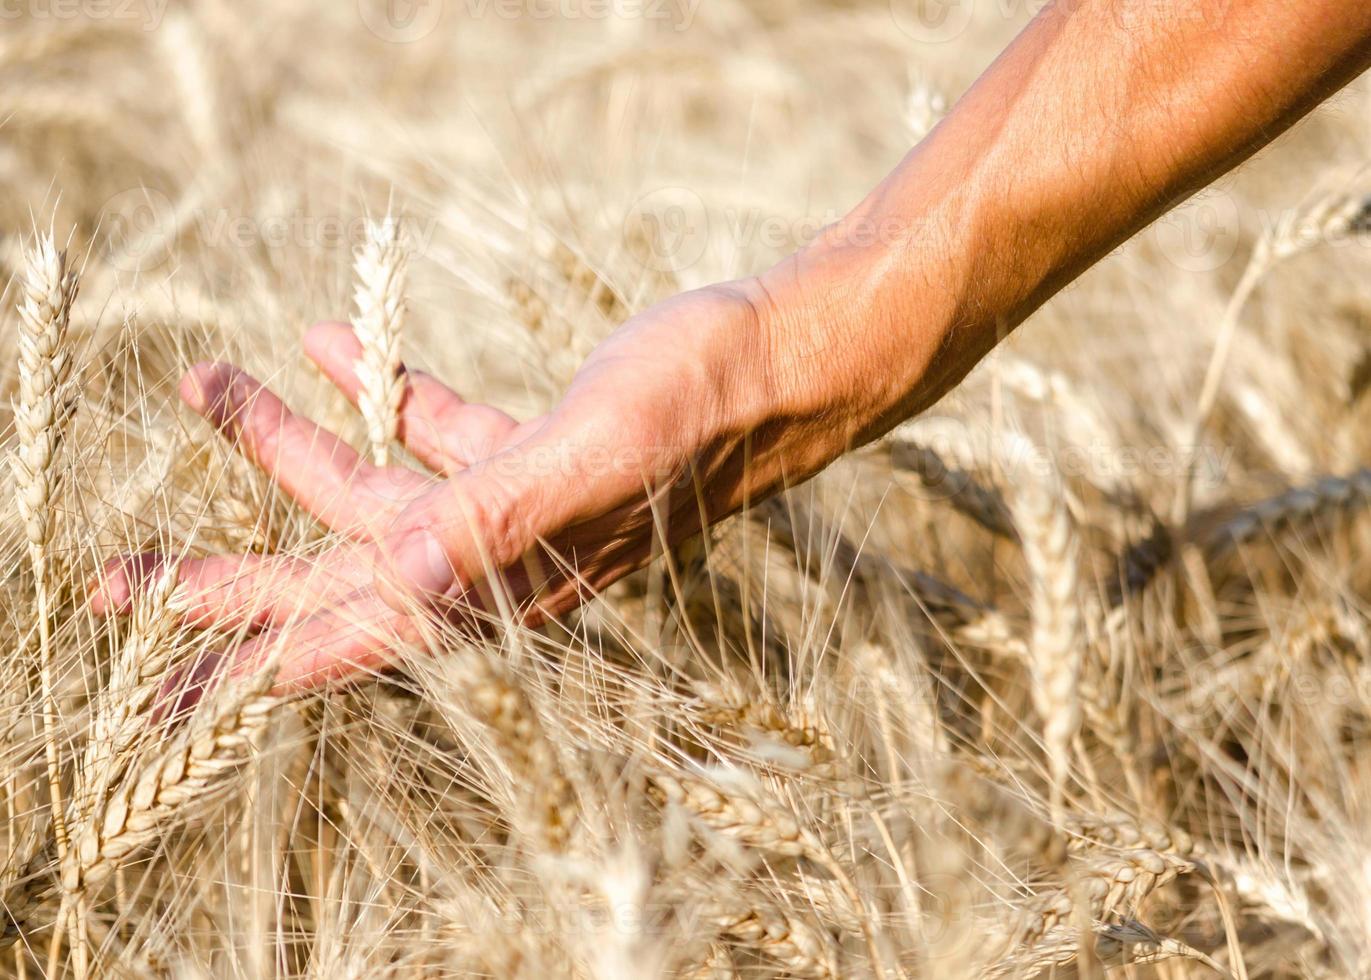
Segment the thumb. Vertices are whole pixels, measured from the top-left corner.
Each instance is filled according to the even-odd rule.
[[[396,611],[413,612],[415,603],[431,607],[456,600],[488,577],[518,563],[521,557],[536,545],[543,528],[538,519],[541,512],[533,498],[536,487],[521,471],[513,454],[466,469],[417,498],[400,516],[394,534],[382,543],[382,568],[377,571],[377,590]]]

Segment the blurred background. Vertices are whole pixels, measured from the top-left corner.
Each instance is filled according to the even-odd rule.
[[[1229,942],[1240,942],[1251,977],[1362,977],[1371,966],[1367,767],[1371,765],[1366,526],[1344,521],[1371,491],[1371,238],[1367,218],[1371,91],[1359,80],[1247,165],[1163,218],[1055,298],[939,406],[760,514],[736,520],[682,559],[675,597],[659,573],[633,576],[566,628],[530,641],[557,650],[507,667],[546,739],[578,767],[579,855],[529,858],[509,835],[520,770],[466,757],[462,746],[500,744],[481,712],[449,713],[464,687],[442,667],[414,667],[415,682],[290,716],[243,797],[253,806],[165,844],[151,870],[100,907],[97,964],[135,976],[867,976],[882,958],[896,976],[1099,976],[1105,962],[1154,977],[1243,976]],[[319,420],[360,440],[361,424],[297,352],[309,323],[351,315],[353,262],[369,218],[399,214],[412,251],[405,358],[521,418],[552,405],[587,352],[628,316],[675,292],[764,270],[854,206],[941,117],[1041,4],[1005,0],[6,0],[0,3],[0,259],[6,284],[1,378],[13,390],[17,278],[35,232],[52,229],[83,277],[72,329],[87,367],[69,561],[84,576],[112,551],[172,542],[196,552],[305,548],[320,538],[250,470],[185,421],[171,386],[192,359],[231,356]],[[1082,609],[1080,700],[1066,815],[1050,808],[1030,638],[1036,572],[1005,512],[1024,483],[1004,464],[1003,432],[1020,435],[1084,548],[1067,590]],[[71,718],[101,674],[105,636],[68,597]],[[621,900],[675,911],[670,929],[622,932],[573,922],[565,912]],[[820,873],[793,841],[769,851],[750,820],[777,827],[757,788],[838,855]],[[1195,407],[1217,337],[1235,337],[1212,419],[1197,429]],[[1194,477],[1194,506],[1179,527],[1168,523],[1181,485]],[[43,943],[13,971],[36,976]],[[713,789],[681,791],[685,771]]]

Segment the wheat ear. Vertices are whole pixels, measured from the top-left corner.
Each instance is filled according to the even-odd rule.
[[[1197,870],[1197,863],[1182,854],[1141,848],[1121,851],[1093,851],[1073,868],[1078,887],[1054,889],[1035,900],[1026,910],[1013,944],[1020,948],[1037,945],[1059,928],[1073,926],[1073,895],[1084,902],[1092,920],[1100,920],[1117,913],[1134,913],[1145,898],[1158,888],[1183,875]]]
[[[63,477],[59,459],[76,399],[71,377],[72,361],[67,339],[71,310],[79,287],[76,272],[67,268],[65,253],[56,248],[51,232],[40,238],[28,255],[22,290],[18,352],[19,396],[12,405],[19,445],[13,460],[17,507],[23,523],[28,554],[35,579],[40,655],[39,666],[46,759],[55,837],[60,851],[65,854],[67,837],[63,815],[58,753],[55,732],[57,721],[53,682],[50,617],[53,603],[48,550],[53,532],[52,509]]]
[[[355,369],[359,383],[358,406],[365,422],[374,463],[385,466],[389,457],[389,448],[395,437],[404,385],[400,372],[400,348],[405,305],[405,290],[409,253],[401,241],[399,223],[389,215],[380,222],[367,222],[366,241],[357,251],[354,263],[356,282],[354,297],[356,311],[355,332],[363,350]]]
[[[991,533],[1011,540],[1016,537],[1016,531],[1000,493],[992,487],[982,485],[969,472],[963,471],[948,463],[932,448],[901,439],[889,439],[891,464],[895,470],[909,472],[915,475],[928,491],[947,493],[947,500],[953,508]]]
[[[1071,742],[1080,728],[1082,713],[1077,690],[1080,680],[1084,656],[1082,617],[1079,601],[1079,555],[1075,530],[1055,480],[1025,479],[1011,506],[1022,542],[1024,558],[1031,577],[1032,632],[1029,647],[1032,702],[1041,719],[1052,780],[1053,819],[1060,822],[1069,767]]]
[[[714,918],[722,934],[755,949],[784,967],[788,975],[823,980],[835,979],[843,975],[840,969],[837,945],[831,936],[777,906],[759,905],[750,907],[717,912]]]
[[[458,690],[464,691],[463,710],[490,733],[493,748],[519,787],[517,808],[521,832],[534,844],[549,853],[563,853],[570,843],[576,812],[575,787],[567,777],[557,751],[539,719],[538,711],[515,676],[477,649],[449,658],[448,665]]]
[[[135,599],[127,636],[113,660],[108,681],[92,718],[89,739],[77,773],[72,802],[73,820],[78,822],[96,817],[111,784],[130,763],[130,755],[139,739],[149,731],[151,712],[171,658],[173,637],[178,625],[181,606],[178,570],[174,565],[166,568],[152,586]]]
[[[109,790],[99,820],[91,820],[68,853],[62,868],[63,889],[69,895],[81,893],[106,881],[130,854],[153,841],[209,803],[234,789],[235,777],[250,760],[258,740],[281,701],[269,694],[275,675],[275,667],[267,668],[244,680],[232,682],[214,697],[213,705],[202,706],[184,729],[178,731],[147,760],[137,760]]]
[[[1303,486],[1296,487],[1243,509],[1213,530],[1208,538],[1208,548],[1211,558],[1216,558],[1253,539],[1265,529],[1272,534],[1292,529],[1314,522],[1324,515],[1349,515],[1371,503],[1371,467],[1363,467],[1343,477],[1325,476]]]

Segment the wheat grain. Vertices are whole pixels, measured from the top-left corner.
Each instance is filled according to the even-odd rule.
[[[816,836],[803,826],[778,803],[765,799],[763,794],[743,772],[736,770],[726,774],[716,773],[732,784],[727,792],[719,787],[717,782],[683,775],[659,773],[653,775],[652,784],[666,802],[684,807],[693,817],[710,830],[757,849],[779,855],[792,856],[806,855],[822,860],[826,850]],[[751,793],[743,791],[745,786],[752,789]]]
[[[574,785],[566,778],[557,751],[549,741],[526,693],[514,679],[482,652],[469,650],[452,657],[446,667],[456,689],[461,691],[464,709],[492,735],[498,755],[510,769],[519,802],[518,822],[534,845],[555,853],[568,847],[576,813]]]

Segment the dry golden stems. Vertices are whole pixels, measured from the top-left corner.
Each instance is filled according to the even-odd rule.
[[[1139,921],[1126,918],[1122,922],[1101,924],[1094,927],[1094,955],[1106,966],[1143,965],[1179,958],[1199,961],[1223,978],[1232,978],[1232,974],[1207,954],[1181,941],[1160,936]],[[997,962],[980,975],[985,978],[1050,976],[1052,968],[1071,966],[1080,956],[1081,932],[1070,925],[1058,925],[1037,942]]]
[[[887,925],[889,962],[950,978],[971,975],[995,954],[985,943],[967,960],[929,959],[918,923],[927,921],[918,902],[886,903],[894,874],[907,874],[911,891],[922,897],[948,894],[936,884],[940,867],[909,846],[923,829],[919,805],[951,814],[982,847],[956,869],[976,923],[1001,925],[1010,913],[1005,882],[1052,864],[1041,853],[1049,811],[1042,749],[1009,728],[1031,707],[1028,671],[1003,654],[1006,639],[1026,639],[1017,620],[984,646],[972,649],[963,638],[981,607],[939,589],[911,569],[926,568],[1009,614],[1019,580],[1002,567],[1013,552],[987,538],[971,550],[959,515],[922,533],[897,533],[908,554],[878,533],[845,541],[824,531],[787,550],[774,525],[767,540],[779,560],[748,565],[750,581],[766,592],[767,656],[752,663],[736,655],[746,638],[726,619],[716,649],[702,643],[696,651],[657,595],[625,585],[663,629],[621,653],[591,629],[546,644],[546,660],[507,673],[527,695],[539,729],[580,791],[567,804],[574,809],[573,853],[527,861],[533,832],[521,777],[494,733],[465,711],[459,673],[422,691],[425,718],[450,701],[461,715],[461,739],[425,721],[380,737],[366,714],[348,715],[348,756],[306,798],[334,814],[348,809],[344,835],[356,834],[374,852],[373,872],[360,871],[347,846],[316,851],[314,821],[299,821],[296,795],[282,786],[308,783],[304,763],[277,776],[267,764],[251,798],[255,820],[170,837],[156,863],[126,866],[121,889],[107,881],[89,922],[94,973],[149,975],[132,957],[160,945],[169,973],[258,976],[264,971],[300,975],[334,964],[353,968],[395,942],[440,962],[439,971],[550,978],[590,973],[586,930],[565,909],[565,868],[602,866],[605,800],[580,782],[581,766],[604,766],[613,779],[626,756],[632,772],[679,739],[762,774],[765,791],[820,835],[872,907],[828,896],[811,861],[730,845],[675,807],[663,815],[663,849],[680,843],[691,877],[683,906],[740,915],[774,906],[841,939],[854,952],[845,972],[867,972],[852,939],[863,915]],[[540,258],[531,278],[518,249],[540,235],[595,257],[596,270],[635,309],[675,289],[664,274],[646,275],[623,227],[595,221],[606,200],[659,185],[664,174],[635,170],[646,158],[633,145],[657,130],[667,105],[667,180],[694,184],[713,203],[718,187],[698,182],[702,161],[692,147],[730,145],[736,133],[781,131],[796,138],[751,141],[765,157],[769,147],[835,139],[831,122],[880,142],[891,101],[850,99],[841,70],[827,92],[800,94],[849,104],[806,135],[787,67],[798,41],[807,55],[813,28],[864,33],[871,25],[828,17],[817,3],[785,9],[797,30],[775,33],[776,0],[759,0],[760,35],[751,23],[725,25],[749,50],[768,96],[745,105],[710,97],[716,80],[706,53],[718,26],[703,7],[677,72],[640,72],[619,53],[577,77],[553,125],[527,136],[498,121],[473,142],[442,93],[504,92],[500,45],[452,59],[452,17],[440,23],[411,58],[372,57],[383,52],[354,14],[348,18],[302,3],[287,19],[305,25],[299,34],[262,14],[268,5],[186,7],[205,53],[228,181],[200,191],[194,129],[168,154],[165,141],[143,140],[144,109],[181,118],[177,76],[192,76],[156,56],[163,35],[138,31],[86,59],[83,48],[50,60],[19,52],[29,91],[4,95],[25,138],[0,147],[13,225],[53,197],[52,160],[64,160],[61,209],[88,217],[123,188],[161,188],[168,220],[127,225],[155,245],[176,237],[177,261],[135,278],[110,267],[138,249],[107,254],[97,245],[81,288],[169,328],[137,340],[129,396],[97,418],[82,404],[80,455],[66,449],[73,486],[62,494],[62,507],[91,505],[78,519],[65,518],[49,549],[58,587],[52,635],[62,733],[70,726],[80,759],[101,701],[77,712],[82,681],[108,675],[125,632],[98,630],[69,599],[59,563],[94,567],[93,560],[146,542],[179,545],[185,539],[229,555],[252,545],[260,495],[207,478],[200,459],[165,461],[175,412],[145,411],[180,362],[246,357],[251,367],[279,365],[294,347],[279,329],[333,306],[353,257],[298,233],[259,249],[204,240],[193,220],[208,205],[256,221],[337,199],[330,189],[397,183],[437,220],[435,286],[462,322],[480,323],[471,359],[458,358],[425,323],[406,324],[405,346],[420,351],[450,380],[474,369],[491,396],[534,413],[589,338],[609,322],[601,303],[612,292]],[[1213,569],[1221,603],[1165,590],[1145,602],[1120,603],[1120,630],[1090,628],[1083,682],[1101,686],[1135,741],[1135,769],[1144,791],[1124,790],[1118,757],[1102,731],[1081,734],[1071,764],[1100,796],[1098,810],[1126,793],[1169,827],[1193,828],[1206,854],[1241,845],[1309,904],[1309,918],[1320,926],[1318,938],[1298,929],[1297,950],[1281,947],[1295,933],[1274,911],[1291,903],[1264,883],[1241,887],[1251,917],[1241,933],[1254,974],[1353,976],[1367,960],[1366,930],[1356,921],[1365,889],[1347,870],[1366,862],[1358,820],[1367,766],[1365,674],[1354,646],[1342,639],[1318,642],[1293,670],[1276,671],[1308,643],[1300,612],[1346,594],[1359,617],[1371,567],[1356,547],[1368,529],[1321,518],[1310,532],[1277,536],[1277,560],[1244,577],[1234,558]],[[1119,446],[1188,445],[1172,416],[1185,369],[1182,355],[1198,342],[1184,314],[1241,269],[1181,274],[1148,236],[1102,265],[1009,343],[1030,364],[1077,351],[1092,373],[1068,374]],[[1219,393],[1231,473],[1242,484],[1259,478],[1276,430],[1316,462],[1331,458],[1299,416],[1347,436],[1335,457],[1366,461],[1366,394],[1354,405],[1337,371],[1296,370],[1292,357],[1311,351],[1364,381],[1365,249],[1350,248],[1283,269],[1254,299],[1275,343],[1238,347]],[[57,879],[42,768],[36,644],[4,661],[13,681],[33,678],[28,715],[7,728],[1,751],[18,797],[11,801],[23,833],[39,831],[41,859],[16,855],[10,891]],[[823,514],[858,524],[878,505],[885,527],[911,525],[931,511],[908,493],[890,492],[885,467],[840,467],[818,478]],[[726,976],[787,976],[787,967],[701,915],[679,925],[682,959],[703,959],[707,947]],[[1107,573],[1121,566],[1121,595],[1147,578],[1148,563],[1113,556],[1148,536],[1146,527],[1114,533],[1114,516],[1092,492],[1070,512],[1085,527],[1110,530],[1097,565]],[[1186,940],[1206,934],[1220,919],[1196,880],[1170,885],[1148,897],[1143,915],[1185,924]],[[385,881],[402,853],[396,880],[371,898],[388,909],[415,902],[416,912],[349,936],[359,919],[329,913],[334,885]],[[1071,410],[1052,379],[1002,376],[1034,426],[1073,440]],[[1212,674],[1190,644],[1215,637],[1225,665],[1241,664],[1255,686],[1182,712],[1182,693]],[[483,928],[487,915],[456,908],[429,948],[414,926],[418,910],[463,889],[500,899],[503,929]],[[123,442],[140,482],[112,521],[102,513],[106,462],[95,448],[102,434]],[[1283,195],[1306,174],[1283,164],[1279,147],[1254,173],[1227,186],[1245,204],[1269,185]],[[1081,974],[1092,950],[1111,966],[1110,943],[1138,956],[1160,943],[1117,920],[1083,940]],[[746,168],[765,174],[779,215],[806,181],[803,152]],[[1327,113],[1306,130],[1316,141],[1295,152],[1364,145],[1365,119]],[[1102,829],[1077,830],[1067,863],[1112,845],[1128,851],[1164,848],[1150,831],[1136,841]],[[1012,486],[990,455],[966,460],[936,438],[920,442],[1007,497]],[[26,571],[4,583],[4,618],[21,634],[31,625],[34,594]],[[812,717],[825,722],[840,751],[817,773],[786,762],[807,753]],[[537,338],[526,338],[498,285],[516,275],[534,287],[526,318],[545,321]],[[1127,485],[1139,500],[1170,504],[1175,482],[1170,472],[1136,470]],[[872,48],[871,74],[888,92],[905,93],[906,59]],[[339,88],[366,92],[377,106],[324,133]],[[281,392],[303,415],[336,417],[341,405],[311,385]],[[639,840],[655,858],[657,815],[637,806],[613,831]],[[995,385],[972,382],[954,396],[956,409],[991,420]],[[829,169],[835,194],[855,199],[865,190],[862,164]],[[626,721],[624,701],[588,675],[615,673],[642,694]],[[727,693],[726,710],[703,716],[695,685],[703,676]],[[308,539],[300,514],[274,522],[275,542],[267,551]],[[720,274],[715,233],[707,256],[682,272],[685,286]],[[1157,970],[1173,980],[1203,980],[1210,968],[1195,960],[1174,959]],[[1074,956],[1082,904],[1047,940]],[[894,844],[876,849],[863,812],[869,804],[890,824]],[[753,875],[693,873],[739,851]],[[249,904],[224,882],[238,861],[252,865]],[[786,563],[827,587],[827,598],[773,573]],[[26,915],[28,937],[48,935],[54,901]],[[744,237],[727,264],[756,265],[770,260]],[[12,503],[8,522],[11,572],[25,540]],[[1185,226],[1207,248],[1207,233],[1236,230],[1241,261],[1249,213],[1235,229]],[[1032,873],[1022,901],[1070,880]],[[962,41],[968,62],[989,59],[972,24]],[[1327,711],[1330,682],[1349,681],[1355,690]],[[484,229],[508,224],[509,245],[488,246]],[[112,113],[98,86],[127,99],[128,113]],[[53,25],[17,22],[0,47],[12,52],[23,28]],[[796,621],[801,645],[788,645],[775,624]],[[511,165],[513,180],[482,172],[497,157]],[[626,606],[616,595],[600,601],[611,624]],[[416,956],[377,972],[418,974]],[[129,195],[134,208],[160,204],[155,191]],[[1319,345],[1345,332],[1348,349],[1320,353]],[[603,134],[592,160],[582,151],[586,132]],[[461,640],[441,631],[435,661]],[[166,247],[140,254],[145,268],[167,257]],[[70,796],[69,751],[62,746],[63,789]],[[1093,617],[1095,582],[1083,582],[1087,612]],[[136,745],[145,759],[160,749],[150,739]],[[494,84],[460,85],[473,70]],[[848,788],[861,785],[872,799],[853,801]],[[918,476],[901,472],[898,482],[916,491]],[[665,823],[694,825],[695,841]],[[388,792],[365,792],[389,772]],[[1071,788],[1068,817],[1086,794]],[[3,259],[20,269],[12,239]],[[430,867],[431,892],[413,865]],[[1312,704],[1295,682],[1316,685]],[[1033,950],[1013,959],[1027,973]]]
[[[380,222],[367,221],[366,241],[358,250],[354,259],[356,316],[354,328],[363,351],[355,369],[360,385],[357,404],[366,425],[373,460],[378,466],[387,464],[391,444],[395,437],[404,384],[400,375],[402,330],[406,301],[405,291],[409,253],[402,240],[398,221],[389,215]]]
[[[1171,523],[1179,527],[1189,519],[1199,461],[1200,440],[1217,404],[1223,379],[1237,334],[1241,313],[1264,277],[1279,262],[1362,227],[1366,220],[1367,198],[1337,194],[1322,196],[1293,220],[1259,238],[1238,281],[1225,306],[1184,447],[1190,455],[1171,513]]]
[[[828,528],[816,515],[802,507],[774,499],[754,509],[758,519],[765,520],[771,537],[795,555],[792,564],[825,572],[832,581],[845,584],[854,579],[867,602],[877,606],[885,589],[903,592],[956,641],[1022,659],[1027,658],[1026,646],[1000,612],[924,572],[908,569],[875,552],[864,552],[838,530]]]
[[[34,574],[40,651],[39,667],[46,757],[55,837],[60,852],[64,853],[67,845],[56,740],[57,708],[53,692],[53,660],[51,624],[55,601],[49,556],[54,529],[53,513],[64,474],[60,453],[76,403],[77,388],[72,379],[72,354],[66,342],[72,308],[78,288],[77,272],[67,268],[65,253],[57,249],[51,232],[41,236],[28,256],[19,311],[19,396],[12,405],[19,447],[12,460],[18,511],[22,520],[29,559]]]

